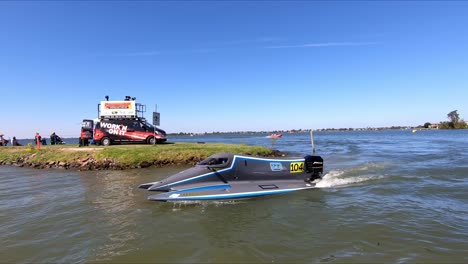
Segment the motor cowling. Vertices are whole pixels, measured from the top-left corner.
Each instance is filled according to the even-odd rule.
[[[323,169],[323,161],[322,157],[318,156],[316,156],[308,155],[304,157],[305,159],[305,169],[306,173],[310,173],[311,174],[310,181],[312,181],[316,179],[320,179],[322,177]]]

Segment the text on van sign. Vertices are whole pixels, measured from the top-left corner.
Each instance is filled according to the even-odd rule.
[[[103,122],[101,122],[101,128],[107,129],[107,131],[109,134],[118,135],[125,135],[127,130],[127,126],[114,124]]]

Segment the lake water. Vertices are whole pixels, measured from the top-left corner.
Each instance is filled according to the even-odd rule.
[[[152,168],[121,171],[107,171],[81,172],[56,169],[44,170],[0,166],[0,262],[31,263],[147,262],[158,263],[350,263],[468,263],[468,130],[411,132],[405,131],[323,132],[314,133],[317,153],[325,159],[325,176],[316,189],[289,194],[238,201],[191,203],[168,203],[147,201],[148,191],[136,188],[139,184],[160,179],[187,167]],[[310,134],[286,134],[279,140],[266,139],[264,135],[224,135],[171,137],[170,141],[218,142],[263,145],[287,152],[292,156],[302,156],[311,152]]]

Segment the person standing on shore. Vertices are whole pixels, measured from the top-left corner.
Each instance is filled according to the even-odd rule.
[[[50,141],[51,145],[55,145],[56,143],[57,136],[56,136],[55,132],[53,132],[50,137]]]
[[[37,148],[40,149],[41,141],[41,137],[39,133],[37,132],[36,131],[36,135],[35,137]]]

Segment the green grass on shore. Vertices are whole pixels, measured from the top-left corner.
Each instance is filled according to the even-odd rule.
[[[99,146],[78,147],[77,145],[52,145],[42,146],[40,150],[26,146],[16,147],[0,147],[0,163],[16,162],[20,159],[26,159],[31,163],[39,163],[43,164],[53,162],[77,162],[88,159],[93,159],[96,161],[109,161],[125,166],[137,166],[143,162],[163,164],[193,164],[213,154],[220,152],[231,152],[237,154],[247,154],[257,156],[269,156],[273,155],[274,151],[268,148],[260,146],[250,146],[242,144],[229,144],[209,143],[205,144],[193,143],[175,143],[171,144],[143,145],[114,145],[105,147]]]

